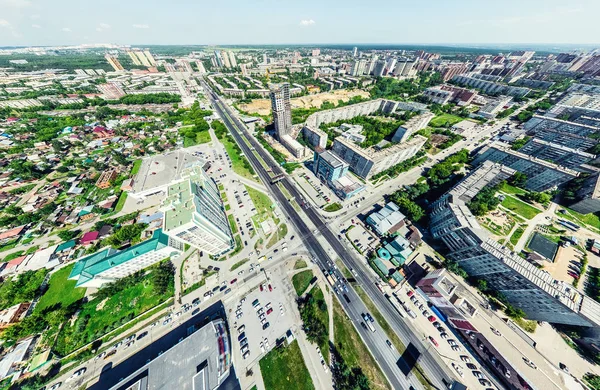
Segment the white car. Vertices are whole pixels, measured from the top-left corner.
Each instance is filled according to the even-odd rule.
[[[83,375],[86,371],[87,369],[84,367],[74,372],[66,381],[69,382],[78,378]]]
[[[56,383],[47,389],[50,390],[57,390],[62,384],[62,382],[58,382]]]

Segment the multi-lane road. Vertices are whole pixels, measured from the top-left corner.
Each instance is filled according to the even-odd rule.
[[[271,175],[284,174],[283,170],[250,134],[246,128],[230,109],[205,83],[204,85],[213,106],[269,191],[299,234],[304,244],[313,256],[314,261],[324,270],[332,267],[334,263],[326,248],[319,242],[318,236],[322,235],[335,253],[347,267],[359,270],[357,280],[401,339],[407,345],[411,342],[422,354],[418,362],[433,386],[442,389],[447,382],[454,380],[454,376],[440,358],[430,353],[421,339],[404,321],[375,286],[366,267],[364,260],[358,258],[346,249],[315,209],[311,208],[306,202],[302,202],[302,212],[297,211],[289,202],[277,184],[271,184]],[[379,364],[390,383],[395,389],[424,388],[412,371],[407,377],[402,372],[398,365],[401,359],[400,353],[387,345],[385,334],[379,325],[375,323],[376,332],[368,331],[359,325],[362,321],[361,314],[369,311],[351,286],[347,286],[350,302],[339,300],[354,324],[370,351]],[[297,199],[303,198],[294,185],[285,176],[280,182],[291,196]],[[271,173],[268,172],[263,163],[267,166]]]

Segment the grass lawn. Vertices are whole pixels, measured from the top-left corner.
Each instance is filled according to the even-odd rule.
[[[254,177],[254,172],[249,169],[245,164],[249,164],[244,156],[236,149],[237,145],[228,137],[224,137],[220,139],[227,152],[231,160],[232,164],[232,168],[234,172],[243,177],[257,181]]]
[[[262,358],[259,362],[260,367],[265,387],[268,390],[310,390],[315,389],[309,372],[305,364],[297,341],[296,340],[286,347],[275,348]]]
[[[592,213],[588,214],[581,214],[575,211],[565,207],[565,210],[567,210],[567,214],[557,213],[559,217],[561,216],[578,224],[583,224],[587,225],[590,229],[600,233],[600,215]]]
[[[333,299],[334,330],[335,346],[346,363],[351,368],[360,367],[368,378],[372,389],[390,389],[391,387],[387,380],[355,329],[352,323],[346,315],[338,301]]]
[[[294,266],[294,269],[300,269],[308,267],[306,261],[302,260],[297,260]]]
[[[114,210],[114,212],[120,212],[122,209],[126,201],[128,194],[127,196],[127,192],[123,191],[122,191],[120,195]]]
[[[527,191],[511,185],[505,182],[501,188],[500,187],[500,191],[509,194],[522,194],[520,195],[527,193]]]
[[[522,227],[518,227],[511,236],[510,238],[510,242],[513,246],[516,245],[523,234],[524,232],[524,228]]]
[[[196,143],[198,144],[202,144],[211,142],[211,139],[209,131],[207,130],[208,131],[203,131],[196,134]]]
[[[532,219],[534,217],[538,214],[542,212],[542,211],[530,205],[511,196],[506,196],[504,200],[502,201],[501,205],[506,208],[512,211],[528,220]]]
[[[328,305],[324,304],[325,310],[318,310],[317,312],[319,320],[326,325],[327,332],[327,336],[325,342],[321,345],[319,347],[323,356],[325,360],[328,365],[330,364],[329,343],[329,316],[327,306]],[[311,293],[316,301],[325,301],[323,292],[317,284],[311,291]]]
[[[48,307],[58,304],[63,307],[66,307],[84,297],[86,289],[84,288],[75,288],[76,280],[68,280],[68,277],[73,268],[74,264],[73,264],[59,270],[51,275],[49,282],[49,288],[40,299],[35,308],[36,311],[40,311]]]
[[[323,208],[324,211],[330,212],[334,212],[339,210],[343,208],[342,207],[338,202],[330,204]]]
[[[233,214],[229,214],[227,217],[233,234],[236,234],[238,231],[237,225],[235,221],[235,218]]]
[[[242,266],[250,260],[247,258],[246,258],[234,264],[230,269],[230,271],[233,271]]]
[[[245,187],[256,209],[256,214],[260,217],[259,221],[261,222],[265,220],[273,215],[271,206],[273,205],[273,201],[264,193],[253,188],[245,185]]]
[[[293,275],[292,282],[298,296],[300,296],[306,291],[310,284],[311,279],[314,277],[312,270],[306,270]]]
[[[132,176],[136,175],[139,171],[141,167],[142,163],[142,159],[136,159],[138,160],[134,161],[132,169],[130,175]]]
[[[449,127],[465,119],[455,115],[449,114],[444,113],[435,117],[430,121],[429,126],[434,127]]]

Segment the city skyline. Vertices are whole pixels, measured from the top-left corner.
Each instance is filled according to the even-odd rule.
[[[471,0],[462,0],[448,5],[438,1],[429,7],[404,1],[378,8],[352,0],[342,8],[310,1],[284,6],[270,0],[252,4],[235,1],[224,6],[216,4],[198,4],[185,1],[176,7],[158,2],[143,3],[157,12],[140,12],[140,3],[108,1],[101,9],[64,0],[51,7],[35,0],[0,0],[3,14],[0,18],[0,39],[5,46],[82,44],[99,42],[153,44],[285,44],[364,43],[465,44],[473,45],[506,43],[517,44],[550,44],[575,43],[583,45],[594,44],[600,30],[592,17],[600,11],[600,4],[586,0],[567,5],[557,0],[542,2],[537,0],[525,3],[512,0],[503,3],[482,5]],[[555,28],[558,22],[562,28]]]

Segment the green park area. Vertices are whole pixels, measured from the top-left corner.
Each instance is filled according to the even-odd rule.
[[[329,323],[328,310],[322,290],[318,286],[314,286],[313,289],[300,299],[298,299],[298,306],[307,337],[309,341],[318,345],[326,362],[329,363]]]
[[[438,115],[432,119],[429,123],[429,126],[434,127],[450,127],[459,122],[463,121],[465,119],[463,118],[455,115],[444,113],[439,115]]]
[[[83,304],[72,320],[65,323],[58,335],[54,349],[58,355],[63,356],[91,342],[169,299],[174,293],[174,285],[173,280],[174,270],[170,262],[164,261],[146,269],[146,272],[139,272],[121,279],[98,290],[90,300]]]
[[[296,292],[299,297],[307,290],[314,275],[311,270],[305,270],[293,275],[292,280],[293,285]]]
[[[542,212],[541,210],[511,196],[506,196],[501,205],[507,209],[508,209],[528,220],[532,219],[538,214]]]
[[[263,357],[259,362],[265,388],[269,390],[311,390],[315,388],[309,372],[306,366],[297,341],[293,341],[290,345],[284,346],[276,347]]]
[[[235,173],[245,178],[252,180],[256,180],[254,177],[255,173],[249,162],[231,136],[222,122],[218,121],[214,121],[210,124],[214,130],[216,136],[225,148],[227,153],[231,160],[232,168]]]
[[[360,337],[358,333],[342,308],[338,301],[333,299],[333,309],[335,346],[345,365],[352,370],[356,369],[361,371],[368,379],[370,389],[390,389],[391,387],[377,364]]]

